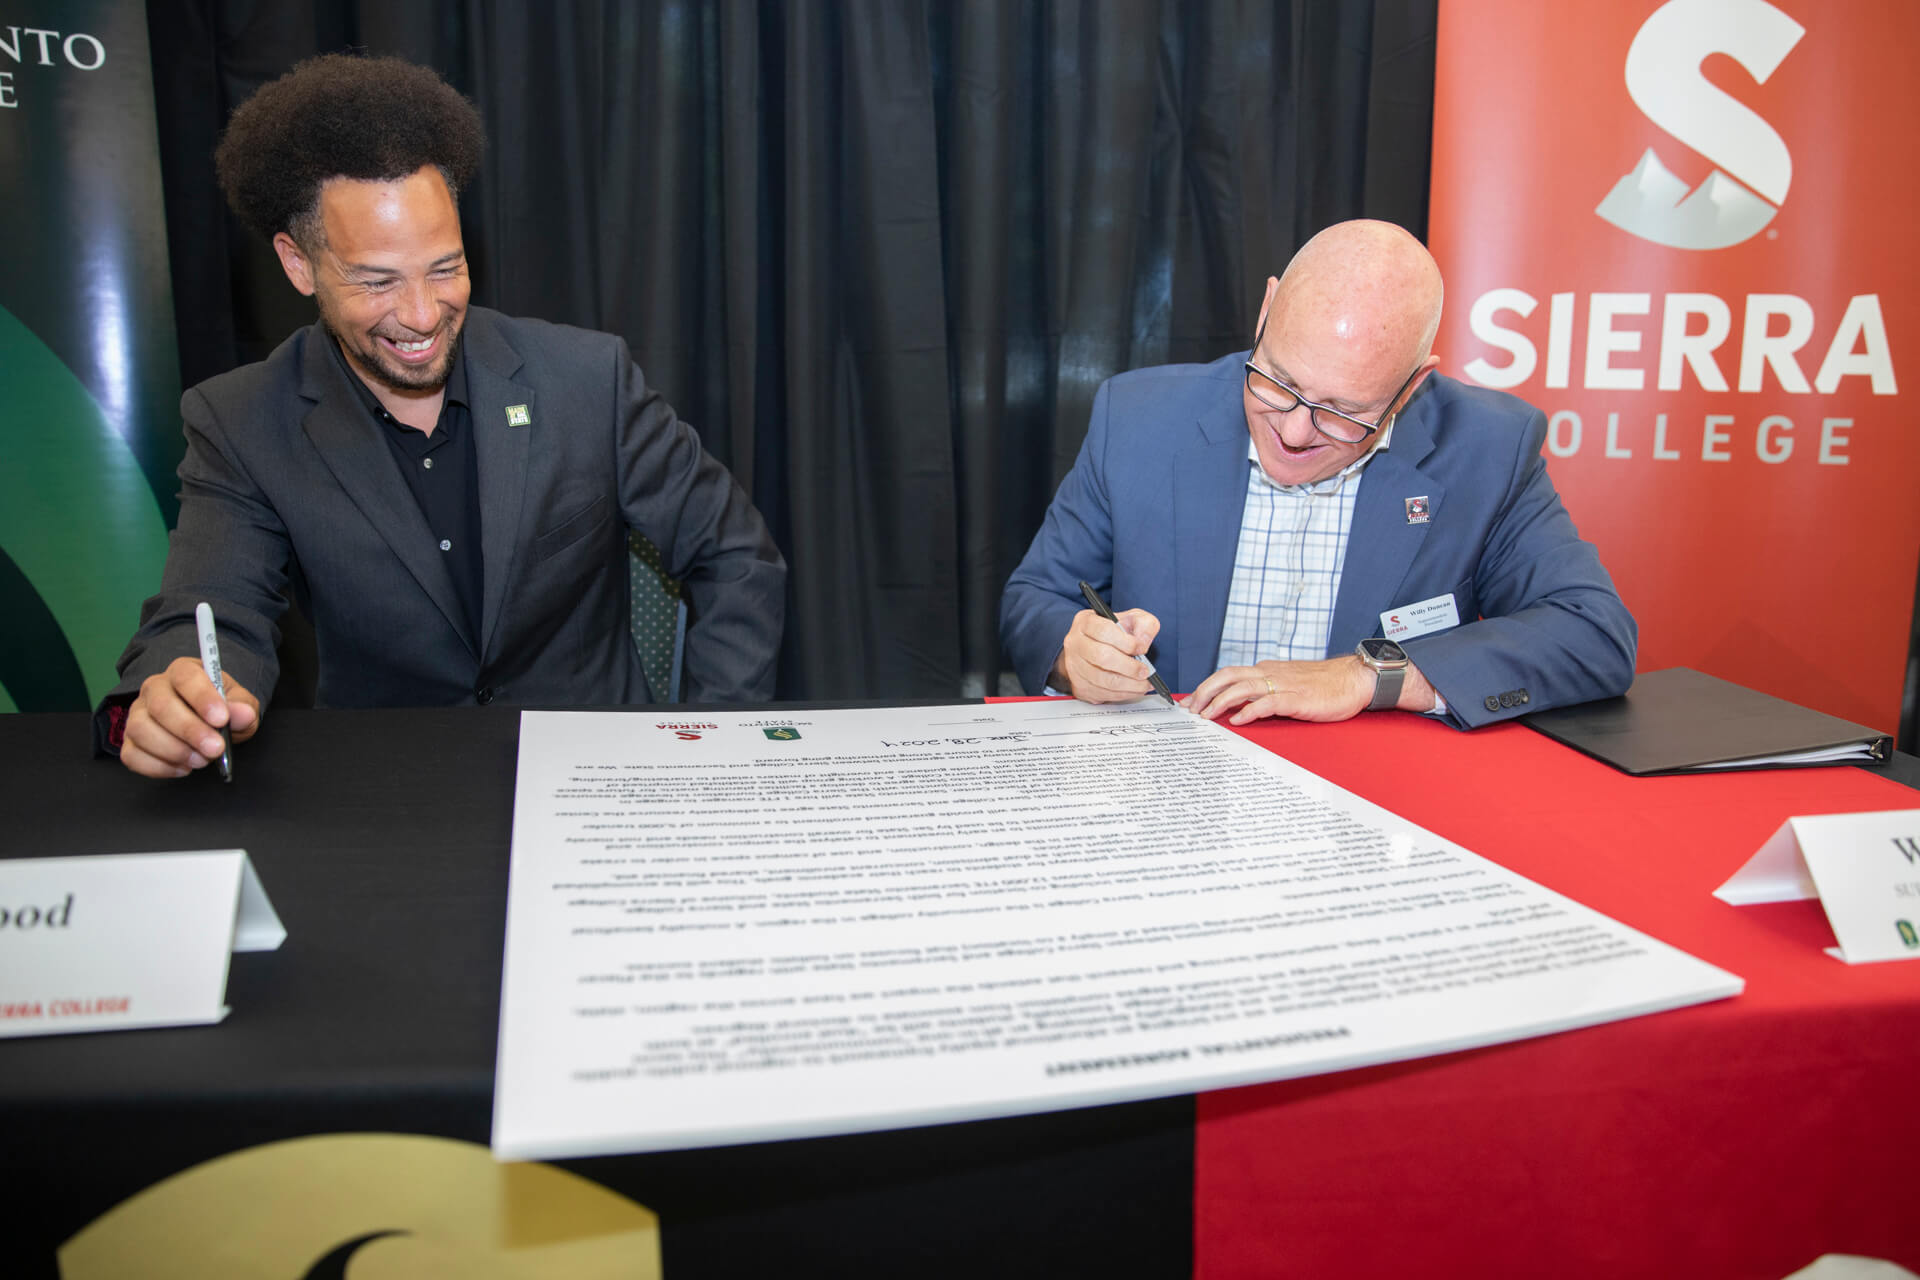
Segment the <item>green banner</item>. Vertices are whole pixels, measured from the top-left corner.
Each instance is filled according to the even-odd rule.
[[[114,662],[136,624],[141,600],[157,588],[176,502],[172,471],[179,458],[178,369],[145,13],[140,0],[7,0],[0,12],[0,229],[0,490],[0,711],[86,710],[116,682]]]

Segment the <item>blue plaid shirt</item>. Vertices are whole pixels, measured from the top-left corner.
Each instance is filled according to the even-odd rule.
[[[1261,660],[1317,660],[1325,657],[1354,510],[1366,462],[1390,445],[1391,423],[1376,446],[1336,475],[1310,485],[1279,485],[1266,476],[1250,438],[1248,486],[1216,667],[1251,666]]]

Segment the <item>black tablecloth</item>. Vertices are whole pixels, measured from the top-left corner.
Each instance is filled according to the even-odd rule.
[[[486,1143],[490,1123],[518,718],[512,710],[284,711],[270,714],[259,740],[236,748],[236,781],[227,786],[208,773],[166,784],[133,777],[112,761],[87,759],[85,716],[0,715],[0,851],[12,857],[244,847],[289,933],[280,951],[235,956],[227,993],[233,1012],[222,1025],[0,1041],[0,1145],[8,1275],[53,1274],[52,1248],[104,1210],[162,1178],[223,1153],[294,1136],[352,1130],[428,1134]],[[657,1212],[668,1276],[757,1274],[1184,1275],[1190,1270],[1193,1102],[1187,1098],[1013,1119],[836,1138],[561,1163]]]

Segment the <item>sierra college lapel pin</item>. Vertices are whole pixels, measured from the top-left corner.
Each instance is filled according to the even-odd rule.
[[[527,405],[523,404],[509,405],[505,409],[508,426],[513,427],[524,427],[530,425],[530,413]]]
[[[1405,498],[1406,521],[1410,525],[1429,523],[1430,518],[1429,509],[1429,500],[1426,495]]]

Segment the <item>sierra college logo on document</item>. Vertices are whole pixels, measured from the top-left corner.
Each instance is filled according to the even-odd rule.
[[[1648,17],[1631,44],[1625,63],[1625,84],[1634,103],[1648,120],[1714,164],[1710,176],[1691,192],[1649,146],[1631,171],[1619,179],[1594,212],[1631,235],[1668,247],[1690,250],[1718,250],[1749,240],[1772,220],[1787,196],[1792,177],[1792,157],[1781,135],[1760,115],[1706,78],[1701,64],[1712,55],[1729,56],[1763,85],[1802,38],[1806,28],[1765,0],[1671,0]]]

